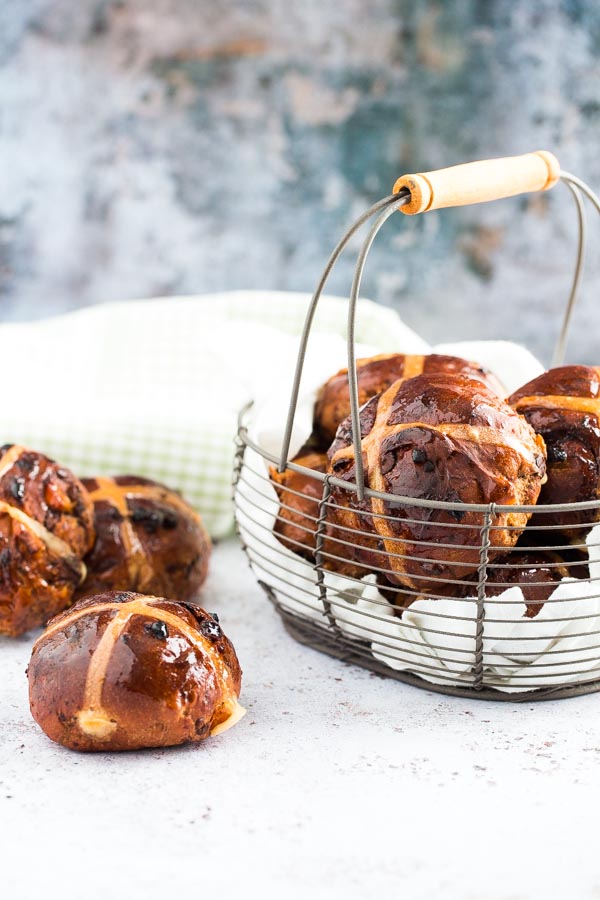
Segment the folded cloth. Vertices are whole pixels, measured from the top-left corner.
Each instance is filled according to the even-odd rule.
[[[298,341],[310,297],[306,294],[243,291],[195,297],[168,298],[100,305],[47,320],[0,325],[0,350],[6,371],[12,374],[11,389],[4,392],[0,413],[0,442],[22,443],[55,457],[80,475],[133,473],[160,480],[178,489],[200,510],[213,538],[227,535],[233,524],[230,486],[237,418],[240,408],[252,398],[278,397],[277,426],[281,430],[287,407],[284,388],[289,392]],[[407,328],[393,311],[364,300],[359,304],[356,337],[375,353],[411,346],[428,353],[428,345]],[[312,353],[312,370],[326,377],[345,363],[345,326],[348,300],[324,296],[318,308],[311,348],[321,339],[320,354]]]

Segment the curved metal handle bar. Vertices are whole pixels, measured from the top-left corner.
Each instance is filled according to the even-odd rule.
[[[367,256],[377,233],[394,210],[385,209],[376,220],[364,242],[357,260],[350,298],[348,320],[348,370],[355,469],[355,480],[357,492],[357,501],[362,502],[365,495],[365,489],[362,453],[362,442],[360,430],[357,374],[354,353],[354,322],[362,277]],[[600,199],[583,181],[569,173],[561,171],[560,177],[568,186],[577,206],[579,229],[579,240],[575,272],[563,324],[555,352],[554,358],[562,359],[573,309],[577,294],[584,262],[586,233],[584,212],[580,192],[586,196],[600,214]]]
[[[600,215],[600,199],[585,182],[568,172],[561,171],[560,178],[570,190],[577,204],[579,224],[579,243],[576,269],[560,335],[557,343],[553,360],[553,366],[562,363],[572,314],[581,274],[583,267],[586,237],[585,217],[581,197],[582,193],[592,204]]]
[[[583,181],[573,174],[561,170],[560,176],[561,180],[572,185],[580,190],[591,202],[600,214],[600,199],[596,193]]]
[[[356,264],[349,301],[347,334],[348,338],[348,374],[352,432],[355,455],[355,479],[357,486],[357,501],[362,502],[364,498],[364,477],[360,428],[358,393],[358,382],[355,355],[355,326],[356,310],[365,263],[369,252],[377,234],[390,216],[398,209],[410,201],[410,196],[405,196],[396,204],[384,210],[376,219],[362,245]]]
[[[576,205],[578,221],[578,246],[575,270],[559,336],[556,343],[552,361],[553,368],[562,365],[564,360],[567,338],[573,311],[579,287],[584,264],[587,233],[585,209],[581,193],[569,180],[563,180],[573,196]]]
[[[278,471],[283,472],[287,465],[291,438],[308,342],[316,309],[326,283],[339,257],[351,238],[367,220],[381,210],[389,206],[398,207],[398,203],[406,202],[404,198],[408,198],[408,192],[390,195],[376,203],[363,213],[347,231],[336,246],[330,256],[310,303],[305,320],[299,345],[298,356],[280,457]]]

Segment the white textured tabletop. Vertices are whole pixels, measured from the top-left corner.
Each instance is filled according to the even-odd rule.
[[[1,641],[0,824],[1,896],[7,898],[144,898],[220,896],[261,897],[398,897],[454,900],[527,900],[531,898],[600,897],[600,869],[597,846],[600,811],[600,695],[540,704],[493,704],[450,698],[406,686],[335,661],[291,640],[260,591],[234,541],[217,547],[202,603],[218,613],[239,654],[244,671],[242,700],[249,713],[236,728],[203,744],[169,750],[109,755],[78,755],[51,744],[29,716],[25,672],[32,640]]]

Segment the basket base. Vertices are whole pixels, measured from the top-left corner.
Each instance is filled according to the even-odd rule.
[[[389,677],[420,689],[452,696],[478,700],[519,703],[547,701],[580,696],[600,691],[600,679],[574,684],[541,688],[515,693],[504,692],[496,689],[483,687],[479,689],[467,686],[447,685],[430,682],[413,673],[399,671],[385,665],[374,658],[368,659],[348,648],[342,648],[336,640],[304,620],[274,604],[288,633],[298,642],[328,655],[356,665],[385,677]]]

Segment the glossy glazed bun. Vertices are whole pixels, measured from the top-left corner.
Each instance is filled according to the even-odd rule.
[[[91,478],[83,480],[93,502],[96,539],[93,549],[86,559],[88,575],[79,593],[83,596],[107,590],[128,590],[188,600],[195,597],[206,577],[211,549],[211,542],[198,514],[178,493],[156,482],[133,476],[118,476],[114,478]]]
[[[393,583],[424,591],[436,583],[469,577],[478,567],[483,514],[460,509],[461,504],[531,505],[536,502],[545,473],[545,446],[526,421],[482,383],[461,375],[436,374],[419,376],[396,384],[364,405],[360,416],[366,484],[370,489],[405,497],[456,503],[459,508],[451,511],[425,508],[368,497],[359,504],[355,492],[332,486],[332,500],[341,508],[333,510],[334,523],[367,532],[373,536],[353,537],[358,545],[350,557],[381,571]],[[344,481],[355,482],[354,451],[349,417],[340,427],[329,452],[329,472]],[[530,516],[512,511],[496,515],[490,535],[490,559],[514,545]]]
[[[33,717],[51,739],[71,749],[83,751],[126,750],[174,745],[199,740],[233,726],[243,713],[237,701],[241,684],[241,672],[234,648],[221,629],[216,618],[194,605],[128,592],[107,592],[80,600],[70,610],[52,620],[34,646],[28,671],[30,704]]]
[[[449,374],[462,374],[484,383],[495,393],[501,396],[505,394],[503,387],[493,374],[478,364],[457,357],[435,354],[423,355],[385,354],[357,360],[358,397],[360,405],[388,388],[395,382],[424,374],[444,373]],[[315,404],[314,421],[315,429],[327,447],[333,440],[338,427],[350,413],[349,387],[347,369],[342,369],[321,387]]]
[[[15,636],[45,623],[47,619],[69,606],[77,589],[85,576],[83,558],[91,546],[94,538],[92,504],[82,483],[68,470],[41,454],[16,445],[6,445],[0,448],[0,634]]]
[[[556,504],[595,500],[600,497],[600,368],[584,366],[566,366],[550,370],[531,381],[513,394],[508,402],[527,419],[537,433],[543,436],[547,449],[547,469],[548,479],[541,492],[539,503]],[[580,512],[539,513],[535,518],[535,523],[541,525],[580,526],[600,520],[600,510],[593,509]],[[579,532],[580,537],[585,536],[585,529]]]

